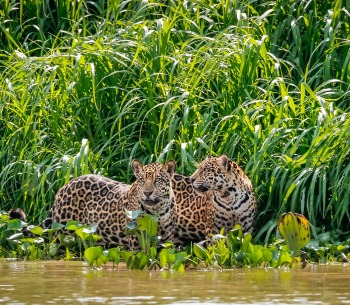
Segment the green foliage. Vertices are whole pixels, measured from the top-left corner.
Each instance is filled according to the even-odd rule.
[[[77,257],[82,260],[82,251],[91,247],[101,238],[95,234],[96,226],[86,226],[74,221],[68,222],[65,226],[54,222],[50,229],[44,229],[39,226],[29,225],[18,219],[9,220],[6,213],[0,215],[0,240],[1,244],[0,251],[0,257],[24,259],[32,260],[62,258],[69,260]],[[75,233],[73,234],[65,235],[60,230],[65,229]],[[117,261],[116,257],[112,256],[114,262]],[[102,264],[103,261],[96,262]]]
[[[190,261],[190,256],[187,252],[183,251],[176,251],[175,249],[171,248],[163,248],[159,253],[159,265],[163,270],[184,271],[186,267],[185,263]]]
[[[132,221],[126,225],[126,235],[135,235],[139,243],[141,249],[145,254],[150,256],[151,258],[155,257],[156,248],[158,243],[157,228],[158,228],[157,219],[156,215],[145,214],[142,210],[135,211],[126,211],[128,216]]]
[[[113,262],[113,268],[115,263],[116,264],[118,265],[121,259],[121,252],[119,248],[112,248],[108,250],[108,256],[109,260]]]
[[[124,250],[123,250],[121,254],[122,257],[127,266],[128,269],[133,270],[137,269],[142,271],[145,267],[150,265],[149,256],[145,253],[141,251],[142,252],[132,252]]]
[[[115,262],[116,254],[116,249],[111,253],[113,253],[111,257],[106,255],[105,254],[102,247],[101,246],[98,246],[94,247],[90,247],[84,250],[84,260],[88,262],[92,268],[95,264],[98,268],[99,267],[105,264],[111,259]]]
[[[147,162],[174,159],[177,163],[178,171],[187,174],[194,170],[194,162],[203,160],[208,152],[215,154],[227,153],[241,165],[252,181],[259,199],[256,236],[254,240],[268,242],[275,236],[277,216],[287,211],[305,214],[314,227],[327,226],[326,230],[349,231],[350,138],[349,95],[350,72],[349,33],[350,18],[348,1],[304,1],[300,0],[248,1],[104,1],[22,1],[3,0],[0,4],[0,176],[0,204],[5,211],[14,206],[23,208],[33,224],[44,218],[57,190],[71,178],[90,172],[101,173],[125,182],[130,180],[129,160],[138,159]]]
[[[223,229],[218,235],[214,235],[208,246],[196,244],[181,250],[176,249],[170,242],[159,247],[154,246],[132,251],[126,249],[116,248],[104,249],[100,246],[95,246],[96,237],[95,233],[96,227],[86,227],[74,221],[68,223],[64,226],[53,223],[52,228],[43,230],[41,227],[29,226],[18,220],[9,220],[6,214],[0,214],[0,236],[3,244],[7,242],[5,247],[0,247],[0,257],[33,260],[62,258],[67,260],[79,258],[84,260],[93,268],[100,268],[112,261],[113,267],[123,261],[129,270],[139,270],[160,268],[161,270],[184,271],[189,268],[204,269],[218,268],[222,269],[248,267],[277,267],[286,266],[290,267],[299,266],[301,261],[305,267],[306,261],[303,255],[299,256],[282,240],[277,240],[273,243],[265,246],[253,244],[251,234],[243,234],[241,227],[237,225],[225,235]],[[331,261],[348,262],[350,258],[350,238],[343,242],[334,241],[338,238],[334,232],[324,232],[318,234],[316,239],[311,240],[305,248],[307,260],[313,262],[327,263]],[[141,217],[140,213],[130,213],[140,219],[154,222],[152,218],[147,218],[147,213]],[[59,232],[64,227],[76,234],[66,235]],[[33,236],[29,237],[23,236],[23,229],[31,232]],[[138,235],[140,231],[136,228],[132,234]]]
[[[232,268],[248,266],[255,267],[263,266],[264,267],[278,267],[286,265],[291,265],[292,261],[292,256],[286,248],[277,244],[266,246],[252,244],[252,236],[249,234],[242,234],[241,226],[237,226],[225,236],[221,234],[215,237],[214,235],[213,244],[207,248],[207,249],[197,244],[194,245],[193,250],[193,255],[201,261],[208,268],[215,266],[222,268]]]
[[[281,241],[270,246],[255,245],[251,242],[252,238],[250,234],[242,235],[241,226],[237,226],[225,236],[221,234],[213,237],[212,244],[207,247],[197,244],[193,244],[193,247],[188,251],[179,251],[172,247],[160,249],[154,248],[154,254],[145,253],[143,250],[139,251],[135,251],[121,250],[117,248],[106,250],[104,253],[101,247],[91,247],[86,249],[84,253],[84,259],[92,266],[101,267],[101,265],[111,261],[117,264],[122,260],[126,263],[127,268],[131,270],[142,270],[146,268],[152,269],[157,266],[163,270],[183,271],[190,267],[194,267],[198,269],[219,268],[233,268],[249,266],[250,267],[269,267],[292,266],[300,261],[300,258],[296,258],[286,245],[281,245]]]
[[[308,255],[308,259],[319,263],[326,264],[330,262],[350,262],[350,237],[341,242],[339,242],[339,234],[344,235],[343,232],[336,231],[330,232],[332,231],[323,232],[321,231],[310,241],[306,247],[306,250]],[[350,232],[346,232],[347,236]]]
[[[95,262],[98,266],[97,260],[98,262],[99,257],[103,255],[103,251],[102,247],[98,246],[96,247],[91,247],[87,248],[84,252],[84,258],[92,267]]]

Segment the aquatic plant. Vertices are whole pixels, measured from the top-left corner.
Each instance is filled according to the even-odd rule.
[[[110,259],[110,257],[106,255],[105,254],[102,247],[100,246],[98,246],[94,247],[90,247],[84,250],[84,260],[88,262],[92,268],[95,264],[98,268],[99,267],[107,263]],[[114,258],[113,261],[114,263]]]
[[[157,232],[158,227],[157,220],[157,215],[151,215],[144,212],[140,210],[134,211],[126,211],[127,216],[131,221],[126,225],[125,230],[127,235],[134,236],[137,238],[142,251],[147,255],[154,258],[155,256],[157,244],[159,243]]]
[[[82,250],[92,247],[101,238],[95,234],[96,229],[96,225],[89,226],[83,225],[75,221],[69,222],[65,225],[53,222],[51,228],[45,229],[39,226],[29,225],[19,219],[9,219],[7,213],[0,214],[0,239],[2,243],[0,257],[6,257],[35,260],[38,259],[54,259],[60,257],[70,260],[77,257],[82,260]],[[62,229],[68,230],[75,233],[67,235],[61,232]],[[60,249],[64,249],[63,253],[59,253]]]
[[[319,263],[326,264],[332,262],[343,262],[347,263],[350,262],[350,238],[346,238],[340,243],[338,234],[344,235],[344,232],[332,232],[328,231],[326,232],[321,232],[314,237],[306,246],[306,250],[308,258],[312,261]]]
[[[115,264],[118,265],[121,260],[121,250],[118,248],[110,248],[112,249],[108,249],[108,254],[107,254],[109,259],[113,264],[113,270]]]
[[[155,242],[154,217],[143,213],[134,213],[136,226],[127,227],[129,234],[140,235],[140,251],[117,248],[104,249],[100,246],[94,245],[99,238],[95,235],[96,226],[88,227],[75,222],[68,223],[64,226],[54,223],[52,228],[44,230],[40,227],[30,226],[18,219],[9,220],[7,214],[3,212],[0,216],[0,237],[4,246],[0,247],[0,257],[32,260],[43,259],[84,259],[92,268],[99,268],[110,262],[115,266],[124,261],[129,270],[159,269],[164,270],[183,271],[189,268],[202,269],[221,268],[219,269],[250,267],[279,267],[284,266],[291,267],[304,265],[306,261],[325,263],[336,261],[341,262],[347,262],[350,258],[350,238],[343,242],[334,241],[338,238],[331,235],[330,232],[320,233],[304,247],[305,241],[293,246],[294,241],[287,243],[288,238],[282,239],[276,239],[271,243],[266,245],[254,244],[251,234],[243,234],[241,227],[237,225],[226,234],[223,229],[219,234],[213,236],[209,244],[195,243],[181,249],[176,248],[172,243],[160,244]],[[285,228],[290,224],[285,219],[279,224],[284,223],[284,230],[289,232],[292,236],[300,234],[300,224],[289,218],[291,214],[286,214],[293,224],[293,228]],[[76,232],[74,234],[66,235],[58,232],[63,228]],[[33,237],[23,237],[23,229],[30,230]],[[305,259],[301,258],[298,252],[302,247],[305,252]]]
[[[191,258],[191,255],[185,251],[177,251],[172,247],[168,248],[161,249],[161,250],[158,255],[158,259],[159,261],[158,265],[162,270],[179,271],[184,271],[188,265],[194,262]]]

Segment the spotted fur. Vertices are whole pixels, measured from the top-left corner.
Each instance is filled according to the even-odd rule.
[[[176,202],[176,222],[174,236],[174,240],[175,244],[184,245],[193,242],[200,242],[209,239],[213,231],[213,221],[214,211],[210,192],[202,193],[196,191],[193,187],[190,177],[183,176],[176,173],[173,178],[173,186]]]
[[[236,224],[241,224],[243,232],[253,232],[253,223],[256,212],[256,200],[251,182],[240,167],[226,155],[222,155],[219,157],[208,157],[199,164],[197,169],[190,178],[194,188],[200,194],[207,194],[211,197],[212,205],[214,210],[213,223],[213,231],[217,233],[223,227],[227,233]]]
[[[88,174],[74,179],[60,189],[56,195],[54,204],[47,219],[43,223],[43,227],[49,227],[53,221],[63,224],[71,220],[75,220],[81,223],[89,225],[97,223],[98,226],[96,234],[100,235],[102,239],[102,244],[108,246],[113,245],[119,245],[137,248],[137,242],[135,238],[130,239],[124,232],[124,228],[128,221],[125,210],[137,210],[141,209],[149,213],[158,214],[158,233],[161,237],[161,241],[173,240],[173,226],[175,214],[175,203],[171,180],[174,173],[175,164],[172,160],[164,164],[153,163],[148,165],[143,165],[137,161],[133,161],[132,166],[133,171],[136,177],[136,181],[131,185],[121,183],[99,175]]]

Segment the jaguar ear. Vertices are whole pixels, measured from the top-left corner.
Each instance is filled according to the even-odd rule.
[[[224,154],[219,157],[219,160],[222,166],[227,172],[231,171],[232,167],[232,162],[228,157],[226,154]]]
[[[8,213],[9,220],[10,219],[19,219],[23,221],[24,222],[28,221],[26,219],[26,215],[24,211],[20,208],[13,208],[15,209],[11,209]]]
[[[176,164],[175,162],[171,160],[172,161],[169,161],[163,165],[163,167],[167,173],[170,173],[168,174],[173,175],[175,172]]]
[[[131,166],[133,171],[135,175],[136,176],[137,176],[142,172],[143,168],[143,167],[142,163],[137,160],[133,160]]]

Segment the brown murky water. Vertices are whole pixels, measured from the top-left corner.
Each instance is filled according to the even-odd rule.
[[[188,271],[184,272],[154,271],[128,271],[122,268],[118,270],[112,270],[111,266],[101,270],[91,270],[87,264],[82,262],[59,262],[55,261],[41,262],[18,262],[0,261],[0,304],[153,304],[350,304],[350,265],[330,266],[308,265],[306,269],[242,269],[219,271]]]

